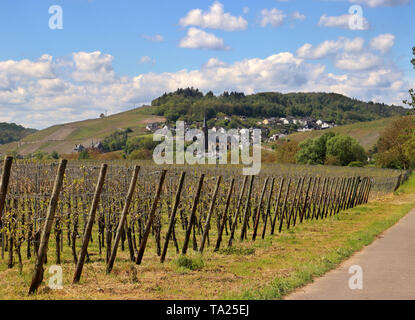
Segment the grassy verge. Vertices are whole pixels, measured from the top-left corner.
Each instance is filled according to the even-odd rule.
[[[335,230],[340,233],[342,223],[339,221],[346,221],[352,219],[367,220],[365,227],[350,234],[340,234],[336,235],[332,233],[330,240],[338,240],[339,244],[327,250],[321,249],[321,256],[315,255],[310,256],[311,259],[295,266],[290,275],[283,277],[277,277],[269,284],[259,289],[253,289],[247,290],[240,294],[227,296],[228,298],[251,299],[280,299],[295,289],[311,282],[313,278],[321,275],[334,268],[354,253],[375,240],[377,236],[400,220],[404,216],[414,207],[415,202],[406,196],[413,194],[415,191],[415,177],[411,175],[411,178],[391,197],[349,210],[347,214],[338,218],[339,223]],[[296,239],[301,242],[301,230],[293,240]]]
[[[90,262],[85,265],[80,284],[71,285],[74,267],[70,248],[65,244],[62,256],[63,290],[49,290],[47,285],[51,276],[48,272],[50,265],[54,264],[55,258],[54,238],[52,234],[43,284],[36,295],[27,296],[35,258],[25,259],[25,251],[22,247],[22,254],[24,258],[23,269],[20,274],[16,264],[12,269],[7,269],[7,251],[4,260],[0,260],[0,299],[219,299],[279,299],[294,289],[309,282],[314,278],[336,267],[339,263],[364,246],[371,243],[377,236],[396,222],[415,207],[415,176],[411,176],[409,180],[394,194],[323,220],[309,221],[274,236],[266,236],[264,240],[236,242],[232,249],[223,248],[214,254],[212,247],[215,243],[215,236],[211,235],[210,243],[202,256],[189,250],[186,259],[177,254],[172,243],[169,249],[166,262],[160,265],[153,240],[149,242],[142,265],[137,266],[128,260],[128,250],[119,250],[113,271],[109,276],[105,273],[105,250],[100,256],[94,231],[94,241],[89,246]]]

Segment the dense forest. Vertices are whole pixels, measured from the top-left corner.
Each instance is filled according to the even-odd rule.
[[[289,93],[267,92],[248,95],[238,92],[225,92],[217,97],[211,92],[204,94],[196,88],[177,89],[171,93],[166,93],[152,101],[155,114],[165,116],[171,121],[182,120],[192,122],[201,120],[206,113],[206,119],[212,119],[219,113],[231,116],[244,116],[248,118],[261,118],[293,116],[297,118],[310,117],[327,121],[340,125],[349,123],[375,120],[381,118],[407,114],[409,110],[402,107],[381,103],[365,102],[350,98],[340,94],[332,93]]]
[[[8,123],[2,122],[4,123],[0,123],[0,144],[4,144],[19,140],[30,134],[35,132],[37,130],[33,129],[28,129],[14,123]]]

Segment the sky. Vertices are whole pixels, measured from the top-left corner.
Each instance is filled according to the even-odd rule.
[[[56,0],[52,1],[2,0],[0,4],[0,121],[17,123],[29,127],[40,129],[56,124],[98,117],[102,113],[109,115],[147,104],[165,92],[192,86],[206,92],[240,91],[249,94],[267,91],[290,92],[335,92],[366,101],[373,101],[399,105],[408,97],[408,90],[415,87],[415,71],[410,63],[415,40],[415,0],[261,0],[180,1],[100,0]]]

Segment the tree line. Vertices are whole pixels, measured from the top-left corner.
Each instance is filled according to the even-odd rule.
[[[216,96],[210,91],[204,95],[198,88],[179,89],[174,92],[166,93],[152,101],[154,115],[164,116],[171,122],[178,120],[190,122],[201,121],[205,115],[207,120],[215,118],[219,112],[230,117],[235,116],[241,116],[249,118],[263,118],[292,116],[298,118],[310,117],[336,123],[340,125],[357,122],[377,120],[381,118],[407,114],[407,109],[399,106],[389,105],[383,103],[365,102],[347,97],[341,94],[312,92],[308,93],[288,93],[268,92],[246,95],[241,92],[230,92],[226,91]]]

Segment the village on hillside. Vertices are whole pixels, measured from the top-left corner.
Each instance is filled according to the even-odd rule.
[[[276,141],[286,137],[289,134],[295,132],[304,132],[316,130],[323,130],[337,126],[333,123],[319,119],[315,119],[311,117],[301,118],[300,119],[288,116],[286,117],[275,118],[277,117],[266,118],[256,123],[256,128],[263,130],[263,135],[262,137],[264,142],[272,141]],[[168,123],[154,122],[146,125],[146,130],[153,133],[157,130],[169,130],[174,131],[174,127]],[[214,132],[226,133],[226,128],[214,126],[210,129]],[[236,129],[240,132],[249,129],[251,132],[254,128],[253,127],[245,128],[237,127]],[[195,126],[195,124],[190,124],[185,122],[185,130],[188,130]],[[246,121],[246,117],[238,117],[242,121]],[[230,121],[229,117],[225,116],[224,120]]]
[[[298,118],[289,116],[285,117],[276,117],[266,118],[256,121],[252,126],[252,122],[244,127],[240,126],[231,129],[236,130],[242,137],[247,132],[252,133],[254,129],[261,129],[261,134],[262,142],[276,142],[287,137],[290,134],[296,132],[304,132],[316,130],[323,130],[337,126],[334,123],[310,117]],[[199,122],[184,122],[185,133],[192,129],[208,129],[221,134],[226,134],[230,128],[227,126],[211,126],[209,129],[204,119],[203,123]],[[175,126],[168,121],[166,122],[151,122],[146,125],[146,130],[150,133],[158,132],[160,134],[167,134],[168,131],[175,132]],[[76,144],[72,152],[79,153],[85,150],[95,150],[100,153],[106,153],[105,149],[101,141],[92,141],[90,146],[85,146],[82,144]],[[231,117],[225,115],[221,116],[219,115],[212,120],[217,121],[222,121],[219,123],[227,124],[232,120]],[[248,118],[240,115],[238,119],[240,123],[248,122]],[[228,138],[232,141],[232,136]],[[243,144],[241,143],[241,149]]]

